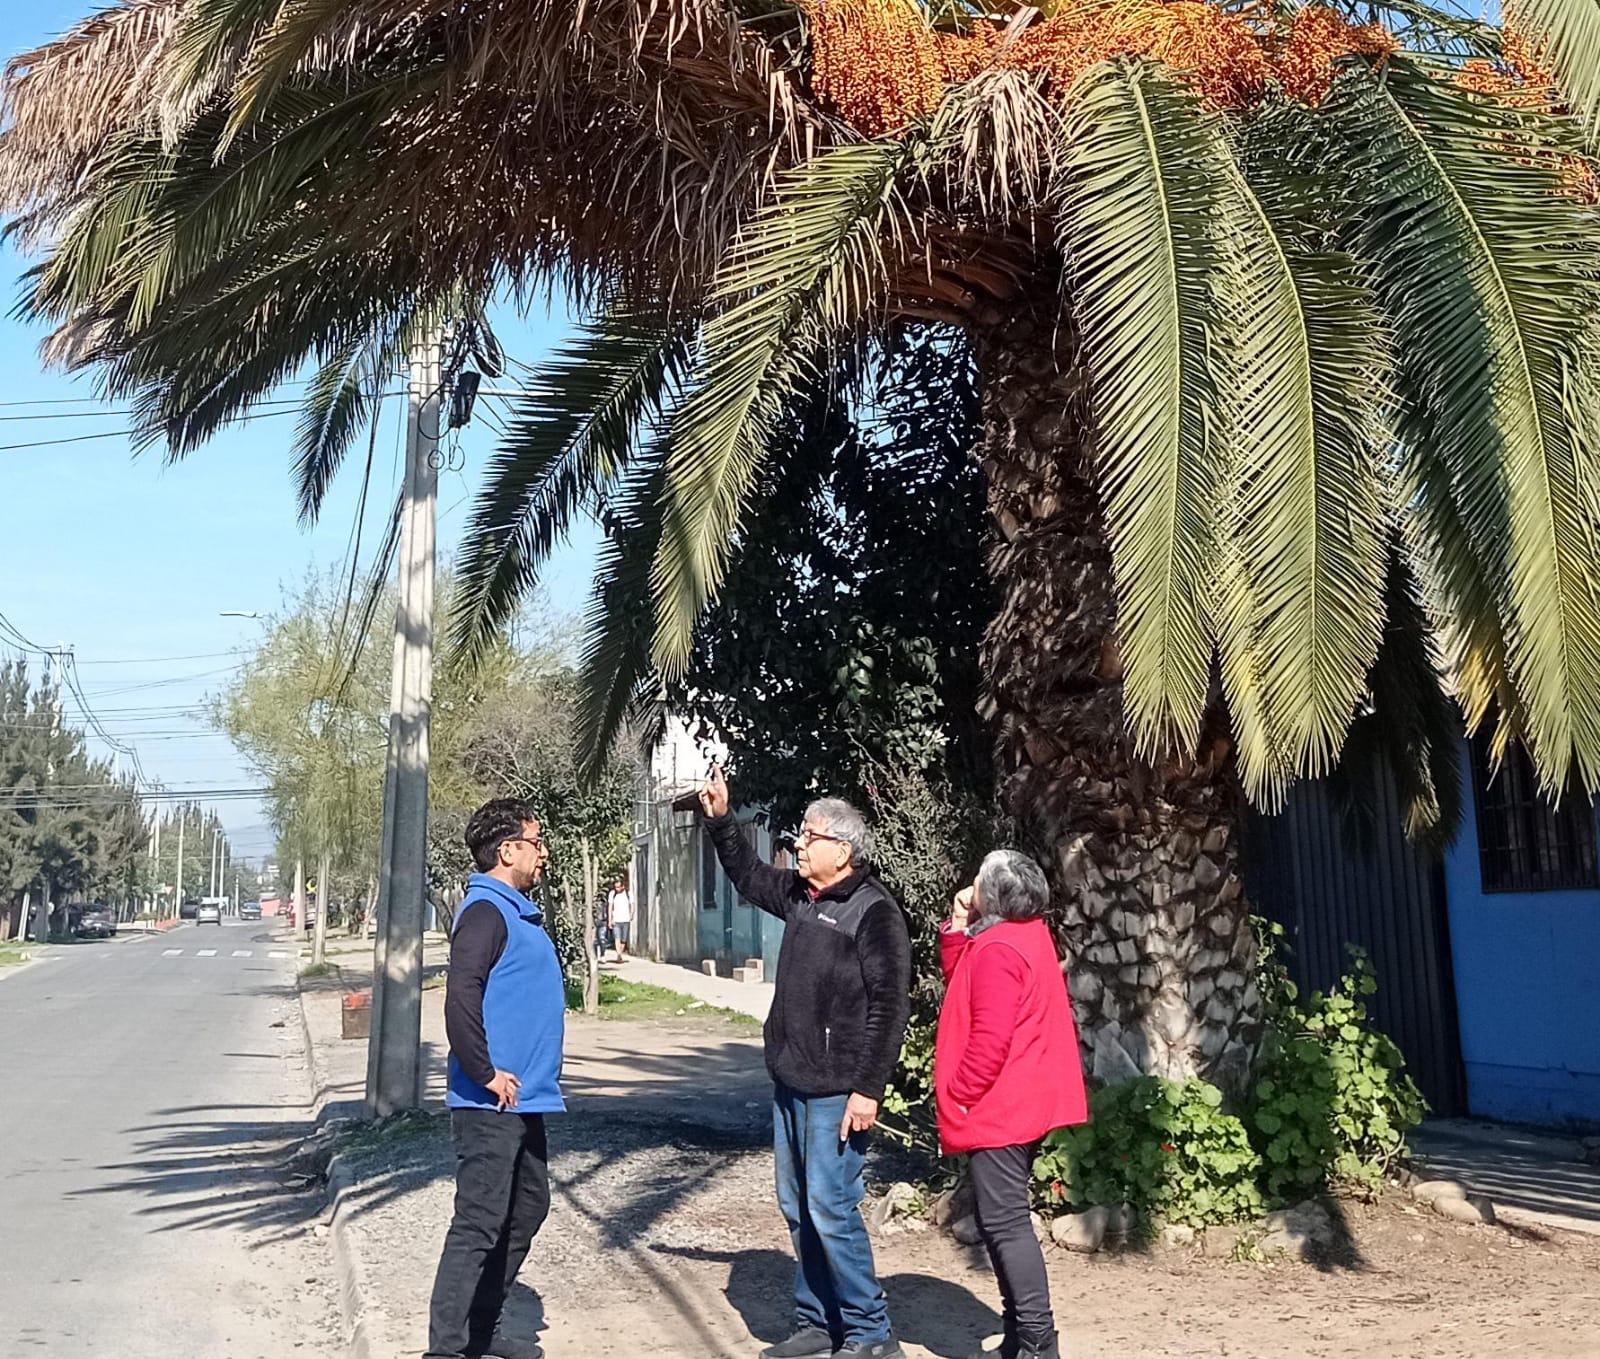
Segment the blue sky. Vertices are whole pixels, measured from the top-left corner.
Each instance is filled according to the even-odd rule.
[[[289,469],[293,417],[266,419],[225,433],[181,463],[165,466],[159,452],[134,457],[126,437],[104,437],[47,447],[7,446],[126,430],[128,419],[94,400],[93,379],[44,372],[37,356],[41,332],[10,317],[24,260],[0,247],[0,479],[0,613],[37,644],[73,646],[86,698],[111,733],[136,748],[145,772],[172,788],[252,787],[257,781],[225,738],[207,728],[196,712],[228,679],[234,651],[258,636],[259,622],[219,616],[222,611],[267,612],[306,575],[344,562],[359,496],[364,445],[334,485],[319,523],[309,530],[298,523]],[[440,560],[456,550],[494,433],[480,417],[461,438],[459,467],[440,471]],[[56,35],[92,8],[89,0],[37,0],[32,5],[0,5],[0,53],[9,56]],[[400,411],[395,399],[383,411],[364,544],[375,543],[398,486]],[[498,317],[501,337],[514,359],[537,364],[565,332],[564,317]],[[551,597],[574,609],[588,587],[597,545],[589,531],[563,550],[547,576]],[[217,803],[239,855],[270,853],[273,838],[258,802]]]

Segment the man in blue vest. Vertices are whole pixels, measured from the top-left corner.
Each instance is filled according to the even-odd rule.
[[[453,924],[445,1014],[450,1053],[448,1095],[456,1163],[456,1203],[435,1280],[430,1309],[429,1359],[519,1359],[539,1353],[536,1346],[501,1334],[498,1323],[507,1294],[550,1207],[545,1114],[565,1111],[558,1080],[562,1061],[565,999],[562,972],[539,907],[526,895],[541,878],[548,856],[536,814],[525,802],[499,798],[480,807],[468,821],[464,838],[477,867]]]

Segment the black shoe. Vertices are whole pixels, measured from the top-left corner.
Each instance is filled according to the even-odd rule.
[[[767,1347],[760,1352],[760,1359],[830,1359],[834,1352],[833,1343],[828,1331],[815,1327],[805,1327],[798,1330],[787,1339]]]
[[[848,1343],[833,1352],[832,1359],[906,1359],[905,1353],[897,1340],[891,1337],[882,1341]]]
[[[1017,1348],[1015,1352],[1019,1359],[1060,1359],[1057,1333],[1051,1332],[1046,1337],[1038,1338],[1020,1337]]]

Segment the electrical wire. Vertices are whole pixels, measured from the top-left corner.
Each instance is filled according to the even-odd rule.
[[[145,429],[131,428],[118,431],[107,431],[53,439],[28,441],[9,444],[0,444],[0,453],[26,451],[41,448],[83,443],[95,440],[113,438],[126,438],[151,432]],[[240,415],[229,421],[228,426],[240,425],[297,414],[299,409],[297,405],[294,409],[267,411],[257,415]]]

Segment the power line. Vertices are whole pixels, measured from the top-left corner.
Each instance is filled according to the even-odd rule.
[[[28,441],[10,444],[0,444],[0,452],[13,452],[80,443],[102,439],[123,438],[152,433],[149,429],[131,428],[117,431],[107,431],[43,440]],[[228,421],[228,426],[246,424],[260,420],[266,420],[297,413],[297,409],[267,411],[257,415],[239,415]]]
[[[235,655],[235,650],[213,653],[194,653],[183,655],[110,659],[80,660],[79,665],[123,665],[165,663],[201,659],[211,659]]]
[[[62,420],[100,419],[135,416],[141,413],[133,408],[107,408],[99,411],[74,411],[0,415],[0,422],[33,422],[37,423]],[[260,411],[265,412],[273,408],[291,407],[297,410],[302,406],[299,400],[280,399],[253,403],[240,418],[247,418],[251,412]]]

